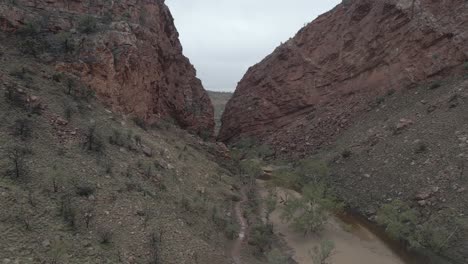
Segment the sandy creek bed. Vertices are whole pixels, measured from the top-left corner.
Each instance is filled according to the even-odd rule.
[[[275,233],[284,239],[287,244],[292,250],[293,259],[300,264],[313,264],[310,252],[322,239],[334,241],[335,248],[329,260],[329,263],[338,264],[407,264],[416,262],[404,260],[384,242],[370,231],[363,226],[356,224],[351,226],[344,224],[344,222],[336,217],[332,217],[326,225],[325,229],[319,236],[313,235],[304,237],[301,233],[295,232],[289,227],[287,223],[283,223],[280,218],[281,210],[282,205],[278,203],[276,210],[271,214],[270,219],[274,226]],[[290,196],[299,196],[300,194],[291,190],[280,188],[275,188],[279,198],[287,194]],[[258,184],[260,188],[260,194],[264,197],[268,194],[265,181],[258,180]]]

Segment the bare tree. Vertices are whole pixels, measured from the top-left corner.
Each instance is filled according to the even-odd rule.
[[[16,179],[24,178],[27,174],[28,173],[28,169],[25,160],[27,155],[30,154],[30,150],[24,147],[18,146],[14,146],[7,150],[6,158],[10,161],[11,170],[10,171],[12,177]]]

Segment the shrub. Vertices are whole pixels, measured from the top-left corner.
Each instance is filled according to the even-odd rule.
[[[436,81],[432,83],[429,87],[429,89],[433,90],[438,88],[442,86],[441,82],[440,81]]]
[[[75,107],[73,105],[69,104],[65,104],[64,109],[64,117],[69,121],[70,121],[72,117],[77,111]]]
[[[207,129],[203,129],[205,130],[200,130],[198,133],[198,135],[202,140],[207,141],[208,141],[213,138],[212,133],[213,132]]]
[[[145,120],[140,117],[133,117],[133,120],[136,125],[144,130],[147,130],[147,125],[145,121]]]
[[[60,214],[65,222],[66,223],[73,229],[76,225],[76,210],[72,203],[71,196],[67,194],[62,197],[61,202],[60,210]]]
[[[72,53],[75,51],[76,47],[76,45],[70,33],[66,32],[62,32],[57,36],[60,47],[59,48],[64,51],[62,52],[68,53]]]
[[[256,247],[258,251],[262,253],[269,249],[271,245],[272,241],[273,234],[273,225],[269,224],[260,223],[252,227],[250,235],[249,244],[250,244]]]
[[[95,17],[87,15],[81,18],[78,23],[78,31],[85,34],[89,34],[93,33],[97,31],[97,21]]]
[[[423,142],[419,142],[416,147],[414,151],[416,155],[417,154],[418,154],[426,152],[428,149],[427,144]]]
[[[27,22],[24,26],[20,28],[17,32],[19,35],[28,36],[34,36],[38,34],[41,30],[40,23],[36,22]]]
[[[329,169],[326,163],[322,161],[313,159],[304,159],[297,162],[295,171],[301,179],[300,185],[304,186],[312,182],[315,183],[325,180],[329,173]]]
[[[377,222],[385,227],[385,231],[392,237],[399,240],[405,240],[409,242],[411,247],[416,248],[420,247],[420,244],[416,236],[417,217],[417,211],[411,208],[405,203],[400,200],[395,200],[388,204],[384,204],[378,211],[377,216]]]
[[[246,184],[253,185],[255,182],[256,178],[260,176],[262,172],[262,170],[259,163],[253,160],[243,160],[239,163],[239,167],[243,183]]]
[[[102,244],[110,244],[113,236],[113,232],[110,229],[102,227],[97,231],[99,242]]]
[[[341,154],[342,157],[345,158],[350,158],[352,155],[352,151],[348,149],[344,150],[343,150]]]
[[[32,123],[29,119],[23,118],[15,120],[15,124],[12,127],[12,134],[17,137],[22,138],[20,139],[25,140],[27,139],[31,136],[32,128]]]
[[[328,218],[328,213],[331,211],[339,211],[343,208],[343,204],[339,203],[324,183],[319,183],[315,184],[310,184],[304,187],[302,191],[302,197],[289,199],[285,206],[281,216],[282,219],[290,223],[293,228],[298,231],[304,233],[304,235],[320,231],[322,229]]]
[[[270,192],[266,199],[264,200],[265,208],[265,218],[268,223],[272,212],[276,209],[277,199],[277,195]]]
[[[387,233],[392,237],[399,240],[407,242],[409,247],[417,249],[426,248],[431,250],[440,254],[445,253],[446,250],[451,248],[456,242],[462,238],[461,225],[456,212],[448,211],[440,211],[435,215],[430,216],[426,221],[422,222],[417,211],[411,208],[405,203],[399,200],[395,200],[390,203],[382,205],[377,214],[377,219],[378,223],[384,226]]]
[[[268,264],[284,264],[288,263],[289,258],[285,255],[281,253],[282,252],[277,249],[272,249],[267,255]]]
[[[31,231],[31,221],[30,217],[32,217],[23,209],[25,208],[21,208],[17,216],[16,217],[16,221],[20,224],[22,224],[26,231]]]
[[[104,150],[104,143],[101,138],[102,138],[100,134],[96,131],[96,127],[95,125],[91,125],[88,129],[87,133],[85,135],[85,141],[83,144],[83,146],[86,150],[91,151],[98,153],[102,153]]]
[[[67,94],[71,95],[74,90],[75,85],[76,87],[75,80],[72,78],[68,78],[66,82]]]
[[[34,57],[36,57],[43,52],[45,48],[45,44],[39,40],[37,39],[27,38],[27,39],[20,41],[18,46],[21,53],[25,54],[26,55],[30,55]]]
[[[25,80],[27,76],[27,72],[25,68],[23,67],[20,69],[15,69],[13,70],[9,73],[10,75],[11,76],[21,80]]]
[[[313,264],[326,264],[328,263],[327,259],[330,257],[335,246],[333,242],[333,241],[328,240],[325,240],[321,241],[319,246],[314,247],[313,252],[311,252],[313,261]]]
[[[80,184],[75,186],[76,192],[77,195],[81,196],[88,197],[94,194],[95,190],[96,189],[92,186],[88,184]]]
[[[277,170],[273,172],[273,182],[277,185],[296,190],[301,190],[302,188],[310,183],[317,183],[326,181],[328,178],[329,170],[327,164],[319,160],[309,159],[303,159],[296,163],[293,169],[283,169]]]
[[[32,153],[31,152],[28,148],[21,146],[17,145],[7,149],[7,151],[6,156],[10,163],[10,168],[9,173],[13,179],[23,179],[27,176],[29,171],[28,167],[26,163],[26,156]]]
[[[113,171],[114,164],[113,164],[112,160],[105,160],[103,166],[104,166],[104,170],[105,174],[110,175],[112,175]]]
[[[230,221],[228,222],[227,222],[224,228],[224,232],[227,238],[231,240],[235,239],[239,233],[239,228],[238,224],[231,221]]]
[[[156,231],[152,231],[149,236],[149,241],[150,241],[149,245],[150,249],[150,264],[158,264],[162,263],[161,258],[161,249],[160,245],[162,241],[162,233],[161,231],[157,232]]]
[[[257,155],[260,158],[267,158],[272,156],[276,153],[275,152],[270,146],[266,144],[262,144],[256,149]]]
[[[102,23],[103,23],[107,25],[111,24],[113,20],[113,15],[111,11],[106,11],[102,17]]]
[[[64,77],[63,73],[57,72],[59,73],[55,73],[52,75],[52,79],[56,82],[61,82],[61,81]]]
[[[5,95],[5,99],[10,105],[24,109],[27,109],[28,106],[26,98],[19,90],[12,87],[7,87],[7,88],[4,95]]]
[[[255,144],[255,139],[249,137],[245,137],[238,140],[238,141],[235,145],[235,147],[242,149],[250,148],[254,146]]]
[[[125,146],[125,138],[119,130],[115,129],[113,129],[112,134],[113,135],[109,136],[109,142],[110,144],[122,147]]]

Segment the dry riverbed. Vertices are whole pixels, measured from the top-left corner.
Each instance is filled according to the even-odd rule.
[[[359,225],[348,225],[336,217],[331,217],[324,230],[320,235],[312,235],[306,236],[291,229],[288,224],[283,222],[280,217],[282,208],[282,204],[278,203],[276,210],[270,215],[270,220],[274,226],[275,233],[285,241],[290,249],[294,260],[300,264],[308,264],[312,263],[312,250],[323,240],[330,240],[334,242],[335,248],[329,260],[330,263],[337,264],[359,264],[368,263],[391,264],[407,264],[399,256],[390,249],[387,245],[371,232],[364,227]],[[295,196],[299,196],[300,194],[291,190],[276,187],[277,197]],[[262,197],[266,197],[268,194],[265,181],[258,180],[258,184]]]

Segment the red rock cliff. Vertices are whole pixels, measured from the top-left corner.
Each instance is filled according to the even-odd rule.
[[[459,0],[434,1],[430,0],[387,0],[383,1],[356,0],[345,1],[329,12],[319,17],[299,31],[296,36],[279,47],[261,62],[250,68],[239,84],[233,97],[227,105],[222,120],[223,124],[220,132],[219,139],[226,142],[233,142],[240,137],[254,137],[286,151],[312,151],[329,142],[352,122],[354,117],[369,108],[369,104],[388,93],[437,79],[441,79],[461,72],[463,63],[468,59],[468,2]]]
[[[209,98],[188,59],[182,55],[182,48],[169,10],[162,0],[126,0],[120,1],[108,0],[86,1],[46,0],[16,0],[0,2],[0,30],[12,34],[32,24],[41,31],[37,33],[48,42],[48,50],[41,56],[54,62],[58,71],[74,74],[95,91],[98,97],[113,110],[139,117],[150,123],[162,119],[172,119],[184,128],[199,133],[212,134],[214,129],[213,108]],[[60,54],[52,52],[50,47],[57,46],[57,41],[62,41],[68,48]]]

